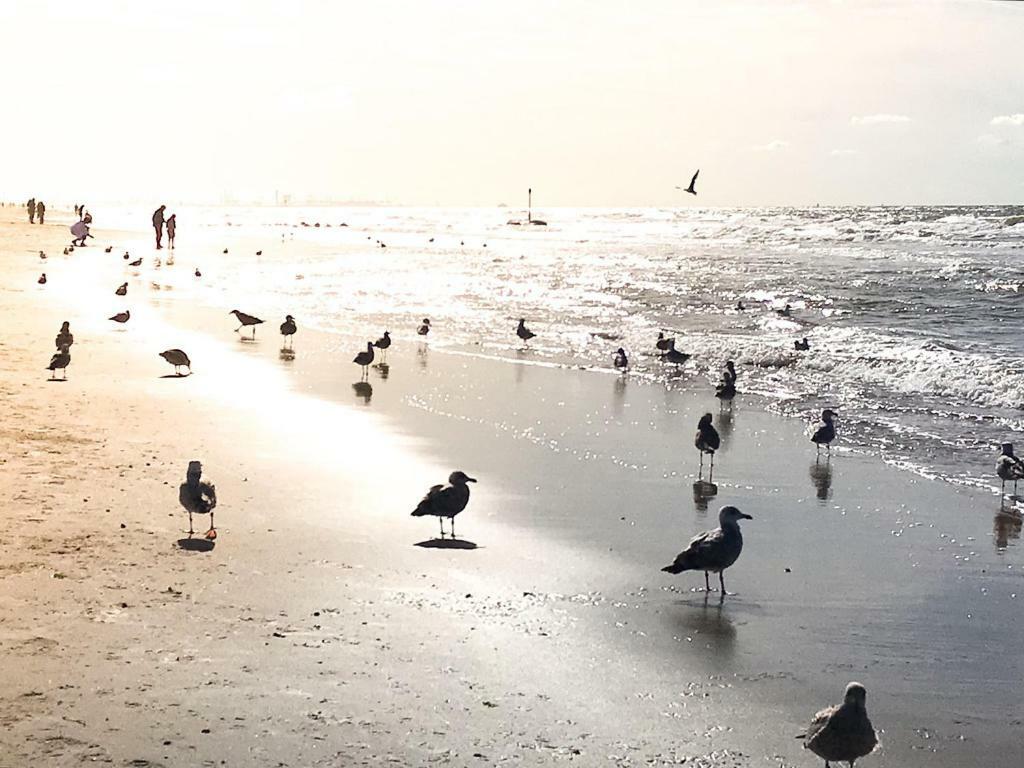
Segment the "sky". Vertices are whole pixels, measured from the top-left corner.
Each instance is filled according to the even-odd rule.
[[[762,205],[1024,203],[1024,3],[852,0],[848,2],[523,0],[514,3],[492,0],[173,1],[0,2],[0,65],[5,77],[0,139],[0,197],[7,199],[204,202],[272,200],[276,190],[298,200],[313,198],[417,205],[522,206],[528,186],[542,206],[758,206]],[[697,198],[678,191],[700,167]]]

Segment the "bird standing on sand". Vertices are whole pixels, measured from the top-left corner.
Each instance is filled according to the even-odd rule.
[[[830,761],[846,762],[853,768],[855,761],[873,752],[877,746],[878,740],[866,711],[866,689],[860,683],[850,682],[846,688],[843,704],[820,710],[814,717],[806,732],[796,738],[804,740],[804,747],[825,760],[825,768],[830,768]]]
[[[65,347],[61,347],[51,358],[49,365],[47,366],[47,370],[51,371],[51,380],[56,379],[55,372],[58,368],[62,370],[63,376],[66,380],[66,367],[70,364],[71,358],[69,350]]]
[[[253,330],[253,338],[255,338],[256,326],[263,323],[264,321],[254,316],[241,312],[237,309],[231,311],[229,314],[235,315],[240,324],[234,331],[237,332],[244,327],[251,326]]]
[[[431,329],[431,323],[429,318],[424,318],[421,325],[417,328],[417,334],[424,337],[428,335]]]
[[[1006,482],[1012,480],[1014,484],[1014,496],[1016,496],[1017,490],[1017,484],[1020,479],[1024,479],[1024,464],[1019,457],[1015,457],[1012,443],[1003,443],[1001,446],[1001,454],[997,460],[996,469],[997,476],[1001,479],[1001,496],[1005,494],[1005,486]]]
[[[47,278],[45,273],[42,273],[39,278],[38,277],[37,283],[41,285],[45,285],[47,282]]]
[[[736,389],[735,384],[737,377],[733,361],[729,359],[725,365],[725,371],[723,371],[722,378],[716,389],[716,397],[720,399],[723,403],[732,401],[736,394]]]
[[[179,368],[183,366],[188,367],[189,371],[189,375],[191,375],[191,368],[189,358],[185,352],[176,348],[164,351],[159,354],[164,360],[175,367],[175,374],[180,376]]]
[[[126,310],[126,311],[118,313],[108,318],[110,320],[122,324],[126,323],[130,318],[130,311]]]
[[[677,365],[686,363],[692,355],[675,350],[675,339],[666,339],[669,343],[668,348],[662,355],[663,360]]]
[[[134,260],[129,263],[129,266],[133,267],[137,267],[141,266],[142,262],[143,261],[141,257],[135,260]]]
[[[623,348],[619,347],[617,350],[614,357],[613,362],[614,367],[625,372],[628,367],[628,358]]]
[[[201,481],[202,467],[200,461],[190,461],[187,470],[186,482],[180,485],[179,494],[179,501],[188,513],[189,517],[189,536],[194,535],[193,524],[193,514],[210,514],[210,526],[204,537],[211,540],[216,538],[216,531],[214,525],[214,515],[213,511],[217,503],[215,487],[212,483]]]
[[[290,315],[286,315],[285,321],[280,326],[280,332],[284,339],[286,346],[297,331],[297,326],[293,316],[289,314]]]
[[[194,276],[198,278],[202,276],[202,274],[199,268],[197,267],[194,272]]]
[[[119,286],[115,291],[115,295],[120,296],[124,296],[127,294],[128,284],[127,282]]]
[[[368,372],[367,368],[373,361],[375,356],[373,343],[368,341],[367,344],[367,348],[365,352],[361,352],[354,357],[353,362],[361,366],[363,370],[362,373],[365,379]]]
[[[528,346],[529,340],[535,337],[535,334],[525,327],[525,320],[520,318],[516,332],[518,337]]]
[[[469,477],[462,471],[455,471],[448,478],[449,486],[437,485],[432,486],[411,515],[416,517],[431,515],[439,518],[442,540],[444,536],[443,520],[446,516],[451,522],[451,538],[455,538],[454,525],[454,517],[466,508],[470,497],[469,482],[476,483],[476,479]]]
[[[675,339],[673,338],[666,338],[663,332],[659,331],[656,343],[656,348],[661,351],[665,352],[674,347]]]
[[[39,258],[42,260],[46,260],[47,257],[44,251],[40,250],[39,253]]]
[[[123,260],[127,261],[130,257],[130,255],[128,251],[124,251],[126,252],[123,255]]]
[[[391,345],[391,339],[388,331],[386,330],[380,338],[373,343],[373,346],[382,351],[382,361],[386,360],[387,350]]]
[[[105,253],[111,253],[112,251],[112,246],[107,246],[104,250]]]
[[[676,185],[676,189],[681,189],[686,192],[691,194],[696,195],[697,193],[695,189],[695,183],[699,174],[700,170],[698,169],[693,176],[690,183],[688,187],[685,189]]]
[[[706,593],[711,591],[708,573],[715,572],[719,574],[722,599],[726,594],[723,571],[734,564],[742,552],[743,542],[738,519],[754,519],[749,515],[741,512],[737,507],[725,506],[719,510],[719,528],[701,533],[692,539],[685,550],[677,556],[672,564],[661,569],[665,573],[677,574],[690,570],[705,571]]]
[[[55,345],[57,349],[62,349],[67,350],[73,345],[74,341],[73,335],[70,331],[69,321],[63,321],[61,328],[55,339]]]
[[[810,345],[806,336],[802,340],[798,340],[794,342],[794,347],[796,351],[810,351]]]
[[[826,445],[829,455],[831,450],[830,446],[836,436],[836,431],[833,419],[837,414],[829,409],[822,410],[821,419],[822,425],[811,435],[811,441],[816,444],[819,454],[821,445]]]
[[[700,418],[694,442],[695,446],[699,450],[700,460],[699,477],[702,477],[703,457],[706,452],[710,456],[709,482],[713,474],[713,456],[720,446],[720,435],[712,424],[712,414],[706,413]]]

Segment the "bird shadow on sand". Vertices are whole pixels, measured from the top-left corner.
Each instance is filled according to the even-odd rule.
[[[425,548],[447,549],[474,550],[479,548],[477,544],[469,540],[457,539],[431,539],[418,542],[413,546]]]
[[[190,374],[168,374],[160,376],[161,379],[182,379],[187,378],[192,375]]]
[[[216,542],[203,538],[183,538],[176,541],[178,547],[182,550],[200,552],[208,552],[214,549]]]
[[[720,650],[728,654],[732,653],[737,634],[736,626],[724,608],[725,604],[716,593],[711,595],[703,593],[699,600],[681,601],[677,604],[681,610],[672,613],[671,622],[676,631],[687,637],[705,638],[716,650]]]
[[[49,378],[45,380],[50,383],[64,382],[69,381],[65,378]]]

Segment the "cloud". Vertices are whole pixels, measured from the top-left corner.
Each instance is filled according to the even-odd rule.
[[[834,157],[850,156],[854,155],[859,154],[857,150],[842,148],[839,148],[831,150],[830,155]]]
[[[978,144],[984,147],[992,148],[1006,145],[1008,142],[1006,138],[987,133],[978,136],[976,140]]]
[[[765,144],[752,147],[753,151],[774,152],[789,147],[789,142],[777,139]]]
[[[865,125],[898,124],[912,122],[910,117],[902,115],[882,113],[873,115],[861,116],[855,116],[851,118],[851,123],[855,125]]]
[[[1003,126],[1024,127],[1024,113],[1018,113],[1011,115],[1003,115],[992,118],[991,125],[996,126]]]

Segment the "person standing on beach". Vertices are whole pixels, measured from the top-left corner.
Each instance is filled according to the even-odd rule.
[[[26,206],[28,213],[30,225],[34,223],[36,207],[36,202],[34,198],[30,198],[27,202]]]
[[[168,249],[174,249],[174,244],[176,225],[176,214],[171,214],[166,221],[166,226],[168,242]]]
[[[43,201],[39,201],[36,205],[36,213],[39,220],[38,224],[43,224],[44,222],[46,207]]]
[[[164,222],[164,212],[167,205],[160,205],[153,214],[152,219],[152,223],[155,231],[156,245],[156,249],[161,249],[162,247],[161,241],[162,241]]]

